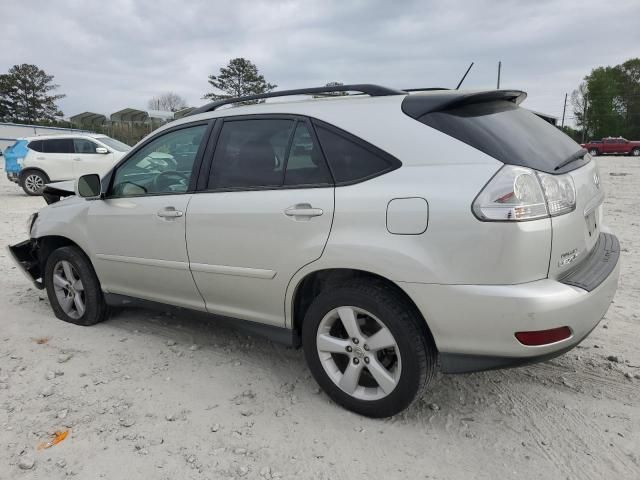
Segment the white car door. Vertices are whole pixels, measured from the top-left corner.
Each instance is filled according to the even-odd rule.
[[[92,201],[88,213],[89,236],[93,240],[94,264],[103,288],[110,292],[204,311],[204,302],[197,289],[190,271],[185,239],[185,223],[187,207],[192,198],[192,172],[198,170],[198,161],[202,157],[208,124],[201,122],[170,130],[152,139],[136,151],[114,171],[105,199]],[[199,146],[182,165],[181,169],[174,169],[175,163],[153,160],[152,154],[159,152],[169,152],[188,140],[194,142]]]
[[[74,152],[73,140],[70,138],[53,138],[51,139],[44,139],[40,145],[41,152],[33,152],[29,157],[29,166],[33,166],[39,168],[45,172],[51,181],[69,180],[74,178],[72,156]]]
[[[96,150],[100,145],[86,138],[73,138],[74,145],[73,166],[74,177],[77,178],[86,174],[96,173],[101,177],[109,171],[113,164],[114,159],[114,155],[112,151],[107,149],[108,153],[98,153]]]
[[[191,272],[210,312],[284,327],[284,300],[287,284],[298,269],[320,257],[329,235],[334,209],[334,189],[330,174],[307,121],[285,116],[272,117],[258,116],[251,119],[225,119],[221,128],[205,191],[194,194],[187,211],[187,241]]]

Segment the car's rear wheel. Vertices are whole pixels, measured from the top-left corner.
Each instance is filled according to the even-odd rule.
[[[423,320],[411,305],[393,289],[384,284],[365,282],[343,284],[323,291],[313,302],[305,316],[302,331],[302,337],[305,356],[310,369],[316,380],[332,399],[349,410],[370,417],[388,417],[405,409],[426,387],[435,370],[436,351],[433,343],[423,331],[420,324]]]
[[[22,176],[21,181],[21,185],[23,189],[27,195],[34,196],[41,195],[45,185],[49,183],[49,179],[46,174],[42,172],[34,170],[25,172]]]
[[[86,326],[93,325],[107,318],[108,310],[97,277],[89,260],[79,248],[71,246],[67,246],[58,249],[51,253],[47,261],[45,271],[45,285],[49,300],[56,317],[70,323]]]
[[[591,155],[592,156],[597,156],[599,153],[597,149],[593,148],[589,150],[589,152]]]
[[[633,156],[640,157],[640,148],[634,148],[631,153],[632,155]]]

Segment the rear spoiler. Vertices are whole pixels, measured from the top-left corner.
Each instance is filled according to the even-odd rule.
[[[402,111],[409,116],[416,119],[428,113],[446,110],[470,104],[501,100],[510,101],[518,105],[528,96],[525,92],[517,90],[496,90],[473,92],[467,92],[452,90],[447,90],[436,93],[420,94],[407,95],[402,103]]]
[[[59,201],[63,198],[75,195],[75,181],[63,181],[61,182],[57,182],[46,184],[43,190],[42,195],[48,205]]]

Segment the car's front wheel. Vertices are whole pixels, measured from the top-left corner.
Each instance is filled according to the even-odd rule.
[[[95,324],[105,319],[108,314],[108,307],[105,302],[98,279],[89,260],[79,248],[72,246],[58,248],[52,252],[47,260],[44,280],[49,300],[56,317],[67,322],[79,325],[87,326]]]
[[[420,324],[423,320],[409,303],[393,289],[386,285],[372,282],[345,283],[323,291],[313,302],[306,314],[302,329],[302,339],[306,359],[310,369],[316,380],[332,399],[349,410],[370,417],[387,417],[398,413],[408,407],[427,385],[435,370],[436,351],[433,343],[423,331]]]
[[[598,155],[599,153],[597,149],[593,148],[589,150],[589,154],[590,152],[591,156],[595,156],[594,157]]]
[[[40,171],[32,170],[24,173],[21,180],[21,185],[23,189],[28,195],[33,196],[41,195],[45,185],[50,182],[47,175]]]

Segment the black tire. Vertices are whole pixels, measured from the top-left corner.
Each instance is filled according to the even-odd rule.
[[[305,316],[302,328],[302,342],[307,363],[316,381],[334,401],[349,410],[368,417],[378,418],[389,417],[402,411],[424,392],[435,371],[437,352],[432,340],[424,331],[423,319],[413,306],[408,303],[395,289],[381,282],[357,280],[328,288],[315,298]],[[317,332],[323,318],[331,311],[342,306],[349,306],[365,310],[376,316],[391,332],[399,350],[402,361],[400,376],[394,389],[384,397],[376,400],[365,400],[354,397],[342,390],[327,374],[321,362],[316,344]]]
[[[27,170],[20,175],[20,185],[26,194],[30,196],[40,196],[45,185],[50,181],[47,175],[43,172],[36,170]]]
[[[640,157],[640,148],[634,148],[630,153],[631,156]]]
[[[64,321],[78,325],[87,326],[93,325],[106,319],[109,313],[109,309],[105,302],[99,281],[89,260],[81,250],[74,246],[65,246],[57,249],[52,252],[46,262],[44,281],[50,303],[56,317]],[[55,268],[63,261],[69,262],[84,286],[83,295],[85,309],[83,314],[76,318],[67,314],[61,305],[55,290],[53,278]]]
[[[590,152],[591,156],[595,156],[594,157],[599,155],[599,151],[597,149],[593,148],[589,150],[589,154]]]

